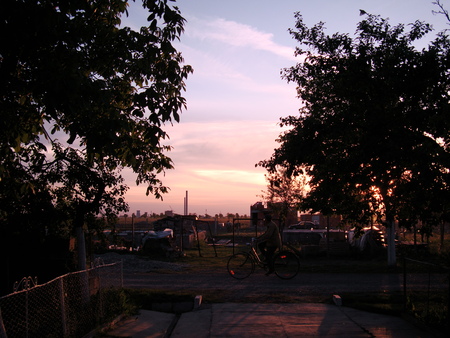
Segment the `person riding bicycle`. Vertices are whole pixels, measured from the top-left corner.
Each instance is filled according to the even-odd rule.
[[[277,249],[281,249],[282,243],[279,229],[276,223],[272,221],[272,217],[270,214],[266,214],[264,219],[264,223],[267,228],[264,234],[256,238],[256,243],[259,249],[266,259],[269,269],[266,275],[269,275],[274,272],[273,261],[274,254]]]

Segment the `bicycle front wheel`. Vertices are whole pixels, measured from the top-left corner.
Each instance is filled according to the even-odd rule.
[[[227,264],[228,273],[234,278],[239,279],[243,279],[249,276],[253,272],[255,268],[255,264],[251,256],[247,253],[237,253],[230,257]]]
[[[277,253],[274,258],[274,267],[275,273],[279,278],[284,279],[292,279],[298,274],[300,266],[299,260],[297,256],[293,253],[289,251],[283,251]]]

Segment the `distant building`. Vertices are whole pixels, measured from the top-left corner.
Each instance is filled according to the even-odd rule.
[[[136,212],[136,216],[138,219],[141,215],[140,214],[140,210],[137,210]]]
[[[269,213],[270,211],[269,209],[265,208],[262,202],[256,202],[256,203],[250,206],[250,211],[251,225],[256,227],[259,223],[260,225],[264,219],[264,215],[265,213]]]
[[[174,212],[172,210],[168,210],[164,212],[165,216],[170,217],[174,217]]]
[[[281,218],[277,211],[281,209],[277,203],[269,203],[267,207],[264,206],[263,202],[257,202],[250,206],[251,224],[252,226],[261,225],[265,214],[272,214],[273,219],[276,220],[282,219]],[[287,226],[291,224],[294,224],[298,222],[297,209],[292,209],[288,211],[284,224],[280,224],[280,226]]]

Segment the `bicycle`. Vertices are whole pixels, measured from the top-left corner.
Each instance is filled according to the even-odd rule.
[[[268,270],[268,264],[262,260],[257,252],[255,240],[252,238],[251,244],[247,243],[250,247],[249,251],[238,252],[230,257],[227,263],[227,268],[228,272],[233,278],[240,279],[246,278],[255,271],[255,266]],[[292,279],[298,274],[300,267],[299,259],[297,255],[290,251],[282,250],[275,252],[273,261],[274,265],[274,272],[280,279]]]

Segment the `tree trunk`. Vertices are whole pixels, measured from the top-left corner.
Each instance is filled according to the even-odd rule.
[[[86,270],[86,248],[85,237],[83,227],[77,225],[76,230],[77,248],[78,266],[78,270],[81,271]]]
[[[396,258],[395,237],[395,221],[393,220],[389,220],[387,226],[387,244],[388,262],[388,266],[391,267],[395,267],[396,265]]]

